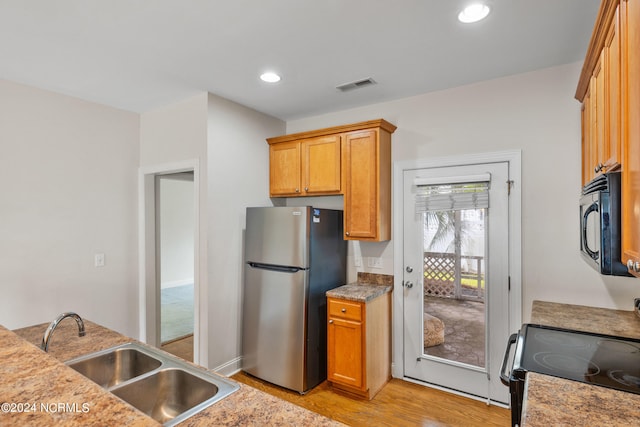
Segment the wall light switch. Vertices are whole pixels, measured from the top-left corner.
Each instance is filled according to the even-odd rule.
[[[94,259],[94,263],[95,267],[103,267],[105,264],[105,255],[102,253],[98,253],[100,254],[95,254]]]

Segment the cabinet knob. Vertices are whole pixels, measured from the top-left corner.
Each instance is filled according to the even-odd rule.
[[[301,192],[300,191],[299,188],[296,188],[295,191],[297,193]]]
[[[331,324],[335,322],[333,320],[329,320],[329,324]]]
[[[347,231],[346,233],[345,231],[345,235],[348,236],[351,234]]]
[[[627,262],[627,268],[630,270],[632,270],[634,266],[634,261],[631,259],[630,258]]]
[[[640,272],[640,262],[638,261],[637,260],[634,264],[634,270],[636,273]]]
[[[346,311],[346,308],[342,308],[341,311],[343,313],[347,312]]]
[[[304,188],[305,192],[309,190],[309,189],[310,188],[306,187]]]

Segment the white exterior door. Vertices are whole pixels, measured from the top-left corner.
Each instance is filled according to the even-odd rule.
[[[509,162],[495,162],[460,166],[435,167],[403,170],[403,262],[402,271],[404,354],[404,376],[455,391],[507,404],[509,400],[508,389],[500,383],[499,373],[509,331]],[[463,205],[444,207],[452,187],[462,196]],[[476,203],[476,198],[488,196],[487,207],[466,206],[464,200]],[[484,182],[482,194],[473,194],[477,182]],[[434,202],[433,194],[444,200],[444,206]]]

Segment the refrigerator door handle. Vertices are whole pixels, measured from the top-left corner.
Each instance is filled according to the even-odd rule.
[[[268,264],[252,262],[247,262],[248,265],[253,268],[280,272],[289,273],[295,273],[299,271],[306,270],[305,268],[289,266],[284,266]]]

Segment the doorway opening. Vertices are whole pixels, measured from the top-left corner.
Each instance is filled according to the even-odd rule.
[[[156,254],[157,276],[160,295],[160,341],[162,349],[190,361],[193,361],[194,303],[194,221],[195,216],[193,171],[159,175],[155,176],[156,204]]]
[[[139,174],[139,262],[140,340],[198,364],[206,364],[206,356],[207,340],[206,334],[201,333],[203,318],[207,313],[201,310],[201,302],[207,300],[200,282],[207,276],[202,270],[207,267],[200,262],[202,249],[199,233],[199,162],[195,159],[180,162],[141,167]]]

